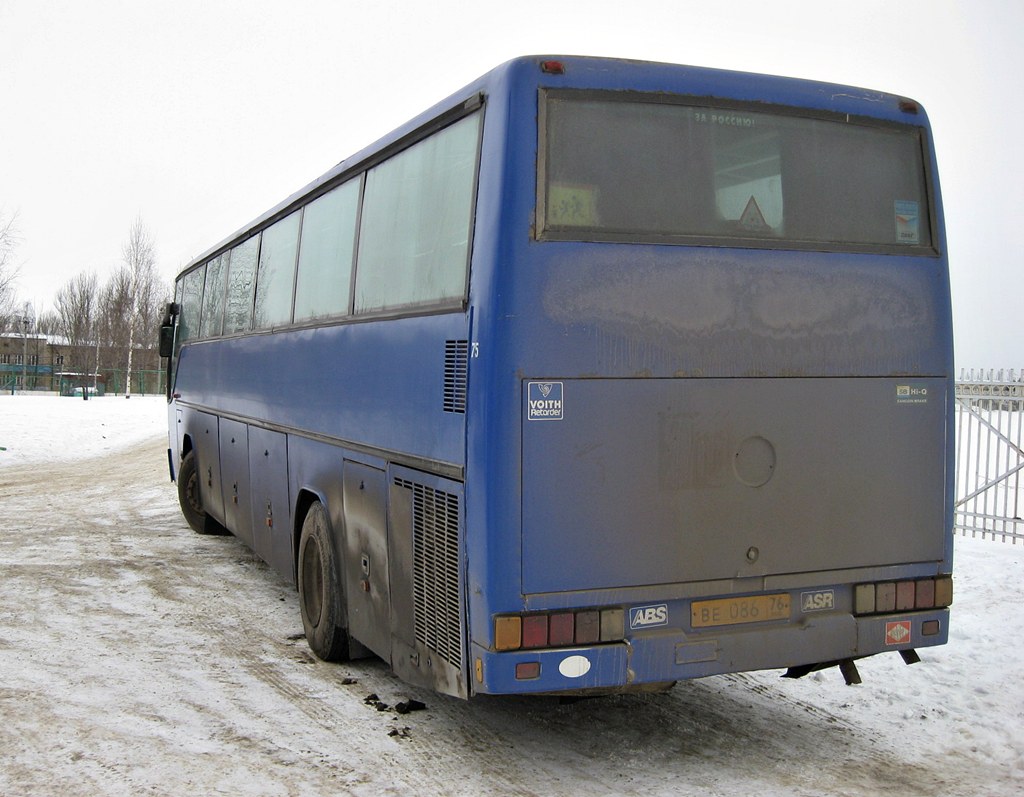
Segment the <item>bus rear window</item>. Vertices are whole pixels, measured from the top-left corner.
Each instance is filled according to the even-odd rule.
[[[918,127],[707,106],[690,106],[661,101],[583,98],[550,93],[543,106],[540,237],[561,240],[594,240],[712,244],[764,247],[931,252],[932,245],[921,134]]]

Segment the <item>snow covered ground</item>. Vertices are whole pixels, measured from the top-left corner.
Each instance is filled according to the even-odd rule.
[[[491,698],[464,702],[407,687],[375,659],[332,666],[316,661],[303,643],[296,594],[234,538],[194,536],[182,521],[167,474],[164,400],[150,397],[75,399],[0,395],[0,508],[0,795],[355,794],[584,795],[969,795],[1008,797],[1024,793],[1024,689],[1020,653],[1024,630],[1024,547],[958,537],[951,644],[921,651],[923,662],[908,668],[896,654],[859,662],[863,685],[847,688],[836,671],[788,682],[774,672],[717,677],[679,684],[669,694],[604,698],[565,704],[553,699]],[[426,703],[426,710],[403,715],[367,703],[372,693],[390,707],[412,698]]]

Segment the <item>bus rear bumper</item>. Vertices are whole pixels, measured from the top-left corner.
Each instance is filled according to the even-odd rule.
[[[857,659],[872,655],[944,644],[948,638],[948,608],[921,612],[863,617],[840,613],[819,615],[780,627],[776,625],[718,628],[694,633],[668,627],[636,634],[620,643],[578,648],[525,650],[496,653],[474,645],[471,666],[473,692],[483,694],[528,694],[617,691],[725,673],[796,667]]]

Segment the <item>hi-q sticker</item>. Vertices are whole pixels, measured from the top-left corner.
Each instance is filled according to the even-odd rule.
[[[528,382],[528,392],[527,419],[531,421],[546,420],[563,420],[563,382]]]

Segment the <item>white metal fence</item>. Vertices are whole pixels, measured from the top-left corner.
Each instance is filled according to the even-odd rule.
[[[1024,416],[1024,372],[1008,371],[971,371],[962,371],[956,383],[957,439],[956,506],[954,528],[963,534],[1011,542],[1024,541],[1024,487],[1021,476],[1024,466],[1022,431]]]

